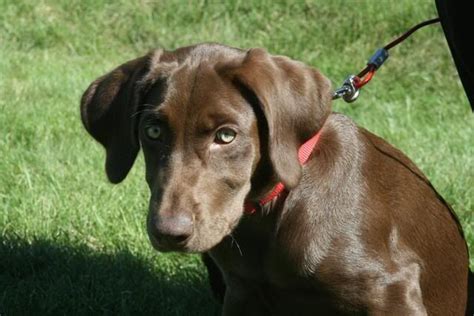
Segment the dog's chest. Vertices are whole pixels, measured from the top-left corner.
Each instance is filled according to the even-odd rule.
[[[228,237],[217,247],[212,251],[212,255],[224,273],[227,285],[238,287],[241,291],[255,295],[271,310],[275,309],[274,315],[294,314],[297,309],[300,316],[315,310],[326,310],[332,314],[337,314],[338,306],[334,306],[334,302],[338,300],[331,289],[334,284],[328,274],[319,274],[319,265],[314,265],[314,260],[308,261],[308,254],[315,245],[311,243],[306,244],[297,238],[287,238],[287,234],[282,238],[278,238],[278,232],[261,226],[256,229],[253,225],[241,227],[234,232],[232,238]],[[283,312],[286,308],[290,308],[287,312]]]
[[[277,247],[274,235],[273,226],[262,223],[255,224],[251,219],[243,222],[231,235],[227,237],[216,247],[211,252],[212,257],[216,260],[222,271],[226,274],[236,278],[252,280],[256,282],[273,283],[273,280],[284,278],[290,279],[294,277],[291,267],[284,263],[288,261],[287,255],[278,250],[284,247]]]
[[[238,241],[241,250],[236,249],[236,241],[230,241],[227,251],[221,249],[219,253],[213,253],[222,269],[225,276],[227,286],[236,289],[255,299],[272,315],[313,315],[315,310],[324,312],[321,314],[336,315],[341,313],[338,306],[334,303],[336,299],[323,283],[310,277],[302,275],[300,270],[292,263],[288,255],[275,249],[275,245],[255,241],[251,246],[244,241]],[[257,242],[260,246],[255,248]]]
[[[278,233],[275,229],[276,225],[272,225],[258,224],[258,226],[253,226],[251,222],[249,225],[241,226],[233,232],[233,234],[222,241],[221,244],[212,250],[211,254],[218,264],[225,275],[234,280],[240,280],[244,283],[261,284],[265,284],[265,288],[269,287],[285,291],[288,290],[292,291],[298,288],[309,288],[314,280],[309,274],[306,255],[308,246],[298,240],[291,238],[278,238]],[[292,243],[298,244],[297,248]]]

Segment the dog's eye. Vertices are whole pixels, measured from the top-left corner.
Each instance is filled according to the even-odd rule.
[[[215,141],[216,143],[227,144],[231,143],[235,138],[236,136],[236,132],[233,130],[229,128],[223,128],[217,131]]]
[[[152,125],[145,128],[145,133],[148,138],[152,140],[156,140],[160,137],[161,133],[161,129],[160,126],[156,125]]]

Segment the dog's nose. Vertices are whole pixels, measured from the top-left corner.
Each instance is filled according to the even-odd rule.
[[[183,212],[178,214],[168,215],[161,215],[157,216],[154,222],[155,228],[154,230],[155,236],[159,241],[164,241],[174,243],[179,243],[184,241],[192,235],[193,231],[193,220],[191,215]]]

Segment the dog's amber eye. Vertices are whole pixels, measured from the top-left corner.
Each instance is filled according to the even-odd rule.
[[[236,136],[236,132],[233,130],[229,128],[223,128],[219,130],[218,130],[216,134],[216,137],[215,142],[217,143],[226,144],[230,143],[234,140]]]
[[[157,125],[153,125],[145,128],[145,133],[148,138],[152,140],[156,140],[160,137],[161,133],[161,128]]]

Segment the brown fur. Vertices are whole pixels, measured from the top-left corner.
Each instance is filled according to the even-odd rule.
[[[286,57],[271,55],[259,48],[246,51],[215,44],[203,44],[171,51],[158,50],[123,65],[92,83],[82,97],[81,112],[85,127],[107,150],[106,173],[114,184],[125,178],[141,146],[146,160],[146,177],[151,193],[148,221],[148,232],[153,246],[162,251],[206,252],[205,260],[210,272],[212,286],[223,300],[223,315],[309,315],[362,314],[385,315],[463,315],[466,311],[468,280],[468,253],[460,225],[454,213],[421,172],[407,157],[380,138],[357,126],[346,116],[330,112],[330,83],[316,70]],[[243,201],[261,199],[280,180],[290,189],[287,197],[277,199],[252,216],[243,215]],[[321,129],[322,136],[308,163],[302,168],[297,159],[298,146]],[[215,133],[224,126],[237,132],[236,139],[227,145],[215,141]],[[161,127],[160,139],[149,140],[144,131],[150,125]]]

